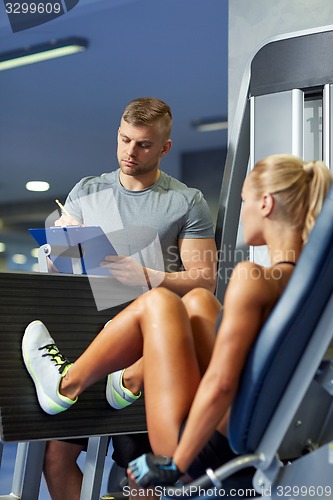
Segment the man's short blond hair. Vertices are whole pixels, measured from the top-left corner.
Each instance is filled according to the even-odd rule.
[[[172,125],[172,115],[170,107],[166,103],[159,99],[151,97],[142,97],[131,101],[126,107],[121,118],[133,126],[151,125],[159,122],[164,141],[168,140],[170,137]]]

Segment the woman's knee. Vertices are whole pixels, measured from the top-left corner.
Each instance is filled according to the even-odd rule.
[[[215,295],[206,289],[202,288],[198,288],[191,291],[183,297],[183,301],[188,315],[190,319],[200,317],[215,321],[218,313],[222,309],[222,305],[215,296]]]
[[[187,310],[191,311],[198,312],[199,309],[216,302],[217,300],[211,292],[204,288],[195,288],[186,294],[182,299],[184,303]]]
[[[169,289],[162,287],[158,287],[151,290],[142,296],[141,297],[143,300],[145,306],[151,308],[155,306],[159,308],[166,305],[167,306],[181,301],[180,297]]]

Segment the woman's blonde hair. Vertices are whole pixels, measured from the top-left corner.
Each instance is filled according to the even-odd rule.
[[[282,216],[296,229],[301,230],[303,242],[307,241],[310,232],[320,211],[332,181],[332,174],[324,163],[317,161],[305,162],[301,159],[295,156],[287,154],[278,154],[269,156],[258,162],[250,173],[250,177],[253,186],[259,195],[266,193],[272,194],[278,202],[280,207]]]

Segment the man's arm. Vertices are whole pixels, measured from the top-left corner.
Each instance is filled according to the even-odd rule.
[[[217,251],[215,241],[213,238],[196,239],[196,238],[179,239],[179,247],[181,259],[185,270],[179,272],[165,273],[164,277],[159,286],[163,286],[173,291],[182,296],[194,288],[201,287],[214,292],[216,285],[217,259]],[[148,270],[148,275],[153,285],[155,271]]]
[[[154,288],[158,286],[163,286],[182,296],[192,289],[198,287],[202,287],[214,292],[216,284],[217,252],[215,241],[213,238],[189,238],[179,240],[179,246],[180,256],[185,270],[176,272],[167,273],[142,266],[129,257],[110,256],[106,258],[105,264],[110,270],[114,278],[126,285],[133,286],[148,286],[148,288]]]

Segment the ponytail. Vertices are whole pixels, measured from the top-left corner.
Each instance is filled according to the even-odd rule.
[[[305,243],[308,239],[309,235],[320,212],[332,182],[332,175],[331,173],[324,163],[317,161],[313,161],[304,164],[304,171],[309,177],[310,184],[309,187],[309,203],[307,212],[305,217],[302,238]]]

